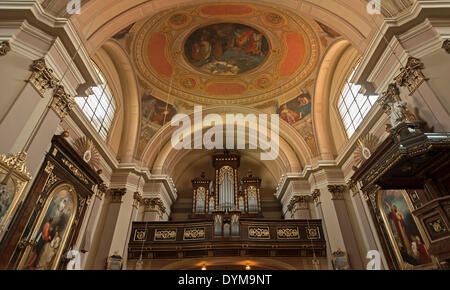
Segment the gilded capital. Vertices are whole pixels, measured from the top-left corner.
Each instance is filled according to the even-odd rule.
[[[57,85],[59,81],[54,75],[53,69],[48,68],[44,58],[33,61],[30,70],[33,72],[28,80],[36,89],[40,94],[43,98],[47,90],[54,89]]]
[[[352,194],[352,196],[355,196],[359,191],[357,186],[357,182],[352,179],[349,179],[347,182],[347,189],[348,187]]]
[[[417,58],[409,57],[407,63],[405,67],[401,68],[400,73],[394,79],[397,85],[402,87],[406,86],[411,94],[412,95],[417,89],[426,79],[422,72],[423,67],[423,63]]]
[[[158,211],[161,217],[166,211],[166,209],[161,199],[159,198],[144,198],[142,201],[145,208],[145,211]]]
[[[320,191],[319,189],[315,189],[312,193],[311,196],[313,200],[315,203],[319,203],[320,201]]]
[[[126,191],[126,188],[111,188],[107,190],[107,194],[110,196],[112,204],[113,203],[121,203],[123,195],[125,195]]]
[[[343,200],[344,198],[344,194],[347,188],[345,185],[328,185],[328,189],[332,196],[332,200]]]
[[[54,92],[53,100],[51,106],[52,108],[58,116],[63,120],[72,109],[75,102],[73,97],[66,93],[64,88],[62,85],[58,85],[60,86],[57,86]]]
[[[308,205],[307,205],[311,198],[310,196],[302,195],[297,195],[293,197],[292,198],[288,206],[288,210],[292,213],[295,208],[296,208],[296,205],[298,205],[298,207],[304,209],[308,208]]]
[[[107,188],[106,184],[102,183],[100,185],[99,183],[96,194],[101,200],[104,197],[108,190],[108,186]]]
[[[2,41],[4,42],[0,42],[0,56],[5,56],[11,49],[10,45],[8,41]]]
[[[134,192],[134,197],[133,195],[134,200],[133,202],[133,206],[138,207],[141,202],[142,204],[143,199],[141,194],[138,192]]]

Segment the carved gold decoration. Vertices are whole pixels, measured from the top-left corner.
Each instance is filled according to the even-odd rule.
[[[84,136],[79,138],[75,141],[73,146],[75,150],[84,161],[90,165],[90,167],[96,170],[99,168],[100,162],[100,157],[99,153],[92,140]]]
[[[47,164],[44,170],[47,174],[53,173],[52,172],[54,168],[54,165],[49,161],[47,161]]]
[[[254,239],[270,239],[270,234],[269,227],[250,226],[248,228],[248,234],[249,238]]]
[[[426,79],[422,72],[423,67],[423,63],[418,59],[413,57],[409,57],[406,66],[402,68],[400,74],[394,78],[397,85],[402,87],[405,86],[407,87],[411,96],[417,89]]]
[[[358,140],[357,147],[354,152],[354,156],[355,162],[358,166],[371,157],[371,156],[376,149],[379,142],[379,138],[378,137],[370,133]]]
[[[27,154],[26,152],[20,152],[22,153],[17,153],[12,155],[8,155],[0,154],[0,164],[9,169],[12,169],[20,175],[26,180],[30,180],[33,178],[32,177],[28,170],[26,166],[26,162]]]
[[[45,93],[48,89],[54,89],[58,83],[58,79],[54,75],[52,69],[48,68],[44,58],[33,61],[31,68],[32,74],[28,80],[36,89],[41,95],[43,97]]]
[[[155,210],[159,212],[161,217],[166,211],[166,209],[161,199],[159,198],[144,198],[143,201],[144,206],[146,211],[151,210]]]
[[[347,189],[348,187],[351,192],[352,192],[352,196],[356,196],[354,195],[358,194],[359,190],[357,184],[357,182],[352,179],[349,179],[347,182]]]
[[[248,199],[255,198],[253,199],[257,200],[257,188],[255,186],[251,185],[252,186],[248,186],[247,191],[248,195]]]
[[[98,188],[95,194],[101,199],[103,199],[103,198],[107,192],[108,190],[107,186],[103,183],[102,183],[100,184],[99,184]]]
[[[446,52],[450,54],[450,39],[446,39],[443,43],[442,48],[443,48],[447,51]]]
[[[184,231],[183,240],[204,240],[205,238],[205,228],[185,228]]]
[[[313,240],[320,239],[320,232],[319,227],[307,227],[306,230],[307,235],[307,239]]]
[[[133,206],[137,208],[138,206],[139,208],[140,203],[144,202],[143,201],[142,195],[138,192],[134,192],[133,199]]]
[[[319,189],[315,189],[312,193],[311,196],[313,200],[315,203],[319,203],[320,201],[320,191]]]
[[[72,109],[75,102],[74,98],[70,96],[70,95],[66,93],[64,88],[62,85],[58,85],[60,86],[57,86],[54,92],[53,100],[51,106],[51,107],[55,112],[61,119],[64,119],[67,115]]]
[[[175,229],[155,229],[154,240],[157,241],[168,241],[172,240],[175,241],[176,239],[177,230]]]
[[[107,194],[109,195],[111,199],[111,203],[121,203],[123,195],[125,195],[126,191],[126,188],[111,188],[107,190]]]
[[[2,41],[0,44],[0,56],[5,56],[11,49],[10,45],[8,41]]]
[[[234,172],[232,167],[228,166],[224,166],[220,168],[219,177],[219,184],[222,184],[224,178],[224,174],[227,173],[228,173],[228,178],[233,185],[234,183]]]
[[[136,229],[134,234],[133,241],[137,241],[141,242],[146,241],[147,237],[147,229]]]
[[[44,187],[44,191],[46,192],[59,180],[56,175],[51,172],[48,177],[46,183]]]
[[[284,227],[282,228],[277,228],[277,238],[280,239],[300,239],[300,236],[298,227]]]
[[[396,84],[391,83],[388,88],[377,101],[382,107],[385,113],[390,116],[391,122],[392,127],[396,127],[399,124],[406,121],[409,122],[417,122],[417,117],[409,111],[407,107],[407,103],[401,100],[400,96],[400,92]]]
[[[332,196],[332,200],[343,200],[344,198],[344,193],[346,189],[346,186],[344,185],[328,185],[328,189]]]
[[[310,197],[309,196],[301,195],[297,195],[291,198],[289,205],[288,203],[288,210],[292,213],[295,208],[295,204],[296,206],[298,204],[300,208],[302,208],[307,209],[308,207],[308,205],[307,205],[310,199]]]
[[[445,226],[443,224],[442,219],[438,219],[434,221],[429,223],[430,228],[436,233],[446,232],[447,230]]]
[[[87,178],[85,176],[80,169],[79,169],[68,160],[67,159],[63,157],[64,158],[61,158],[62,163],[80,180],[86,184],[89,184],[89,182]]]

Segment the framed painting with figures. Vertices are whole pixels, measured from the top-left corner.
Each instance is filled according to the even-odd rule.
[[[3,238],[3,236],[11,221],[17,209],[18,205],[31,178],[31,176],[26,169],[25,162],[26,155],[22,154],[19,157],[19,154],[8,156],[2,154],[0,157],[0,242]]]
[[[379,207],[386,231],[389,237],[389,243],[395,254],[395,257],[401,269],[407,269],[424,268],[432,265],[432,259],[428,252],[428,242],[425,235],[418,222],[411,212],[414,208],[405,190],[381,190],[378,195],[378,201]]]
[[[18,269],[31,270],[49,270],[56,269],[59,263],[61,256],[69,238],[77,208],[77,196],[73,187],[68,184],[62,184],[53,189],[45,203],[42,211],[32,233],[32,238],[33,242],[27,248]]]

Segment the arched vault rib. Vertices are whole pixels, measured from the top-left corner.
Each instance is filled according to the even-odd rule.
[[[313,156],[310,149],[300,134],[294,128],[284,121],[280,119],[279,130],[279,154],[273,164],[282,172],[300,172],[305,165],[310,163]],[[178,127],[173,127],[168,123],[155,134],[145,148],[142,159],[143,166],[147,166],[153,173],[163,173],[164,169],[173,168],[174,160],[177,156],[181,157],[189,152],[182,152],[188,150],[178,150],[174,149],[171,143],[171,136]],[[226,106],[214,107],[203,110],[203,117],[207,114],[217,114],[222,115],[225,123],[225,114],[229,113],[236,114],[240,113],[246,115],[251,113],[257,115],[261,113],[255,109],[239,106],[232,106],[228,105]],[[191,134],[191,141],[192,143],[194,133],[192,129]],[[191,124],[193,127],[193,112],[191,115]],[[248,130],[246,130],[246,139],[248,142]]]

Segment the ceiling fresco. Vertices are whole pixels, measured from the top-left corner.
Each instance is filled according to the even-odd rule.
[[[127,47],[135,64],[140,81],[145,90],[151,90],[154,97],[173,103],[176,99],[192,104],[234,104],[257,105],[275,99],[281,103],[298,96],[303,83],[310,81],[315,74],[320,57],[325,48],[321,39],[323,31],[317,22],[307,17],[301,17],[288,11],[263,5],[231,4],[226,3],[173,9],[136,23],[130,31],[130,37],[127,41]]]
[[[269,52],[269,45],[265,36],[257,30],[246,25],[235,23],[216,23],[197,29],[189,36],[184,45],[184,53],[189,63],[202,72],[217,75],[238,75],[253,70],[265,61]]]
[[[118,32],[113,38],[124,46],[134,63],[139,81],[141,96],[141,124],[139,141],[136,155],[141,156],[155,133],[177,113],[190,113],[194,105],[227,104],[239,104],[251,106],[266,112],[279,114],[281,119],[293,126],[300,133],[311,150],[313,155],[317,155],[317,146],[313,132],[311,108],[314,91],[315,77],[320,59],[329,44],[340,35],[331,28],[308,17],[301,17],[276,7],[268,7],[263,5],[233,4],[226,3],[192,7],[183,7],[167,11],[129,26]]]

